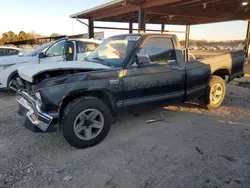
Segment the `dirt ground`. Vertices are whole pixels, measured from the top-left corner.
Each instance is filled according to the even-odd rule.
[[[33,188],[45,187],[58,188],[65,187],[104,188],[177,188],[181,187],[202,188],[210,187],[219,188],[250,187],[250,83],[243,79],[228,85],[227,97],[222,107],[215,111],[208,111],[200,108],[194,103],[181,104],[177,106],[166,106],[148,110],[136,115],[129,115],[118,118],[107,138],[100,144],[89,149],[79,150],[69,146],[62,137],[61,133],[45,134],[34,134],[21,126],[23,119],[16,114],[16,104],[13,93],[0,93],[0,187],[14,187]],[[162,120],[162,116],[165,120],[147,124],[146,121],[152,119]]]

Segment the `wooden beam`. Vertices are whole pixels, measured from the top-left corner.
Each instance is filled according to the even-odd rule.
[[[88,30],[89,38],[91,38],[89,39],[94,38],[94,21],[93,21],[89,19]]]
[[[138,33],[144,33],[146,28],[146,15],[145,8],[140,7],[138,15]]]
[[[183,1],[175,3],[169,6],[171,7],[175,7],[180,6],[187,5],[199,2],[202,3],[202,1],[200,0],[191,0],[187,1]]]
[[[125,4],[127,4],[130,5],[128,4],[133,5],[140,6],[146,1],[144,0],[125,0]]]
[[[243,20],[250,19],[250,12],[245,13],[235,12],[222,12],[220,9],[220,11],[217,9],[210,9],[194,8],[190,9],[188,8],[182,9],[178,8],[174,8],[158,7],[153,7],[151,8],[150,8],[146,11],[150,14],[167,15],[184,16],[182,17],[188,16],[200,18],[211,18],[211,19],[215,18],[219,18],[231,20]]]
[[[97,20],[96,21],[107,18],[112,17],[118,16],[121,15],[126,14],[137,11],[140,9],[136,6],[128,6],[126,7],[122,7],[118,9],[112,10],[112,9],[109,11],[101,12],[97,15],[90,18],[93,20]]]
[[[151,7],[164,5],[176,2],[180,2],[182,0],[150,0],[146,1],[143,5],[143,8],[147,8]]]

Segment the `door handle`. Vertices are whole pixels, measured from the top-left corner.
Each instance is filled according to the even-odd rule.
[[[181,70],[181,68],[176,66],[172,66],[171,69],[174,70]]]

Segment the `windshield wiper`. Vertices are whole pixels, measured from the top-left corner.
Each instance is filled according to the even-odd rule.
[[[110,66],[110,64],[103,59],[99,58],[100,57],[96,57],[92,59],[97,60],[100,62],[101,62],[101,64],[108,66]]]

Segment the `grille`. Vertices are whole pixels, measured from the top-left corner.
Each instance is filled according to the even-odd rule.
[[[32,94],[32,87],[31,83],[19,77],[18,79],[17,77],[17,86],[19,90],[27,92],[28,94]]]

